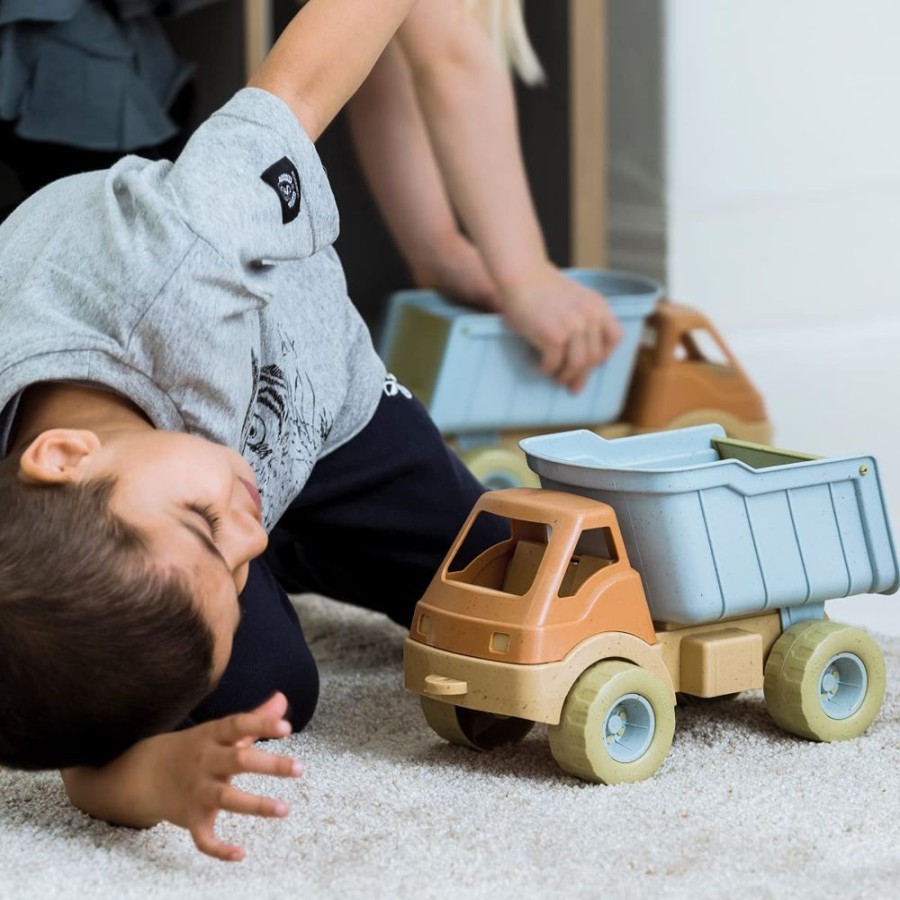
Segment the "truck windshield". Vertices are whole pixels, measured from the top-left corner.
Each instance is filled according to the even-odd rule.
[[[614,538],[608,527],[587,528],[581,532],[573,552],[568,552],[569,540],[562,533],[554,540],[551,526],[544,523],[516,519],[510,520],[482,511],[474,521],[471,529],[447,568],[447,580],[521,597],[530,590],[542,566],[552,566],[558,569],[555,593],[561,598],[573,596],[590,577],[602,569],[618,561]],[[488,525],[480,521],[482,516],[501,519],[510,538],[491,546],[473,558],[473,549],[469,540],[473,532]],[[565,564],[561,555],[565,553]]]
[[[462,543],[447,568],[447,579],[519,596],[525,595],[531,587],[543,559],[551,534],[550,526],[537,522],[507,519],[482,510],[473,522]],[[476,534],[484,534],[486,529],[493,529],[495,534],[498,528],[509,535],[507,539],[491,546],[476,556],[474,551],[485,545],[473,539]]]

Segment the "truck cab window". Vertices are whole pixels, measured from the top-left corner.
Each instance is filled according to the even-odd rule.
[[[574,553],[565,571],[558,593],[559,597],[573,596],[592,575],[619,560],[609,527],[584,530],[579,539]]]
[[[507,519],[482,510],[472,524],[459,548],[447,568],[447,579],[519,596],[525,595],[531,587],[543,559],[547,545],[550,540],[551,528],[543,523]],[[475,557],[469,547],[473,533],[486,527],[510,536],[508,539],[494,545]]]

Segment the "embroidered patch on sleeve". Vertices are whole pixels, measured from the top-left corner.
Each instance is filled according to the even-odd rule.
[[[295,220],[299,214],[301,201],[300,179],[296,168],[288,157],[283,157],[264,171],[260,178],[275,191],[281,204],[283,224],[287,224]]]

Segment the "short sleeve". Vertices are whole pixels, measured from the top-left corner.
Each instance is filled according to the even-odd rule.
[[[244,269],[259,264],[306,258],[333,243],[340,229],[337,208],[327,177],[314,145],[286,104],[270,93],[249,87],[239,92],[231,101],[198,128],[167,175],[161,188],[187,225],[228,260]]]

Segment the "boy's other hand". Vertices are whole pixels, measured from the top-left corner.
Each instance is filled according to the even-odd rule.
[[[103,768],[77,767],[61,771],[69,798],[75,806],[93,816],[115,824],[139,828],[151,827],[164,820],[188,829],[199,851],[221,860],[240,861],[244,855],[242,848],[217,840],[213,827],[220,811],[267,817],[283,817],[289,810],[284,802],[238,790],[230,782],[242,772],[293,778],[303,773],[300,762],[253,747],[254,740],[285,737],[292,729],[284,718],[288,701],[279,692],[251,712],[233,715],[177,732],[162,734],[142,740]]]
[[[622,328],[602,295],[572,280],[550,263],[546,263],[518,283],[516,287],[503,290],[501,305],[505,317],[511,327],[537,349],[540,356],[540,370],[575,393],[583,389],[592,370],[607,358],[622,338]]]
[[[252,746],[256,740],[284,737],[291,732],[291,725],[284,718],[287,706],[286,698],[280,692],[251,712],[229,716],[179,732],[159,736],[150,740],[159,742],[153,774],[157,795],[159,817],[189,830],[196,846],[201,852],[224,861],[238,861],[244,858],[244,849],[218,840],[214,828],[219,811],[266,817],[282,817],[288,814],[288,805],[282,801],[241,791],[231,784],[233,777],[243,772],[284,777],[296,777],[303,773],[301,764],[293,759],[273,754]]]

